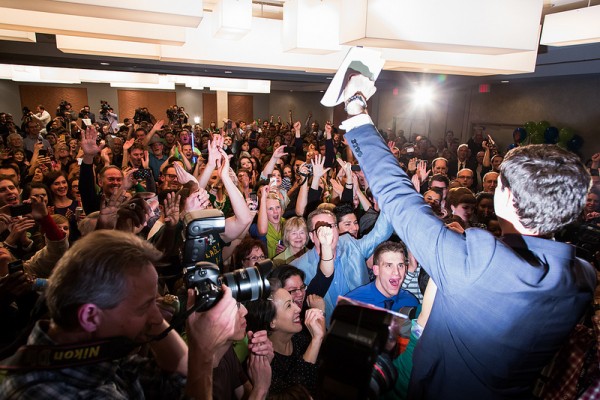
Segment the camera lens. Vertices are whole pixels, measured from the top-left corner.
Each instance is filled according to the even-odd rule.
[[[267,296],[270,292],[270,285],[266,276],[262,276],[258,268],[254,267],[236,270],[230,273],[223,274],[220,278],[221,282],[231,289],[233,298],[240,302],[253,301]]]

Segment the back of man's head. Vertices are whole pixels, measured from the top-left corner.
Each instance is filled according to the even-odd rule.
[[[160,259],[162,254],[148,242],[132,234],[116,230],[100,230],[89,234],[77,241],[63,256],[57,264],[49,280],[49,284],[46,293],[47,303],[51,318],[60,327],[67,330],[78,328],[78,308],[84,304],[91,303],[102,309],[113,309],[127,297],[127,281],[129,275],[138,273],[141,268],[151,264],[155,265]]]
[[[506,156],[500,168],[500,178],[503,188],[509,188],[513,196],[515,210],[522,225],[540,235],[550,234],[575,221],[581,213],[585,204],[586,196],[591,184],[591,177],[577,155],[562,149],[554,145],[531,145],[514,148]]]

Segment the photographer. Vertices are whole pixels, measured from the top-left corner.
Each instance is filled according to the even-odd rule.
[[[178,117],[178,107],[177,105],[173,105],[173,106],[168,108],[166,111],[167,116],[169,121],[169,124],[172,125],[177,121]]]
[[[156,123],[156,120],[153,115],[149,112],[147,107],[143,107],[135,110],[134,119],[134,123],[139,125],[143,122],[148,122],[146,123],[152,124]]]
[[[38,112],[34,113],[31,113],[30,116],[38,122],[42,128],[42,130],[45,130],[50,122],[52,118],[50,114],[45,108],[43,105],[38,105],[36,111]]]
[[[100,121],[103,121],[109,125],[109,133],[112,134],[116,133],[118,130],[118,115],[114,111],[112,107],[105,101],[101,99],[101,108],[99,111],[100,117]]]
[[[89,119],[93,125],[96,121],[95,116],[95,114],[91,112],[89,105],[85,105],[80,111],[78,117],[83,120],[84,119]],[[87,126],[84,121],[82,124],[82,128],[85,130]]]
[[[33,397],[37,399],[74,398],[182,398],[184,394],[199,399],[212,399],[212,368],[217,349],[224,345],[234,333],[238,309],[229,289],[223,286],[223,297],[211,310],[201,313],[192,313],[188,319],[186,328],[188,346],[174,330],[159,340],[151,340],[168,327],[157,305],[157,274],[154,266],[161,257],[160,253],[148,243],[131,234],[117,231],[98,231],[85,236],[66,252],[53,272],[46,293],[50,319],[37,322],[28,340],[28,345],[45,345],[51,351],[67,354],[69,348],[77,347],[110,349],[116,352],[108,356],[102,351],[60,361],[54,369],[31,369],[17,357],[3,361],[4,365],[21,366],[19,371],[10,373],[0,387],[0,396],[4,399],[17,399]],[[141,357],[131,350],[144,343],[149,343],[152,358]],[[193,306],[195,299],[195,292],[190,289],[188,306]],[[98,252],[99,245],[112,250],[108,252]],[[26,346],[22,351],[32,350]],[[77,361],[84,360],[86,366]]]

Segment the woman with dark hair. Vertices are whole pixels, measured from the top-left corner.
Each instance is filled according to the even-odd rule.
[[[260,262],[266,258],[267,249],[265,244],[262,240],[246,237],[239,243],[234,251],[232,259],[233,263],[233,269],[244,268],[254,266],[256,262]]]
[[[249,157],[243,156],[239,158],[238,165],[238,169],[242,168],[249,171],[250,179],[250,187],[255,187],[258,179],[258,172],[254,165],[251,158]]]
[[[78,203],[71,198],[69,186],[64,171],[49,171],[44,178],[44,182],[50,189],[49,205],[52,206],[53,214],[57,214],[65,216],[69,220],[70,230],[69,242],[72,243],[80,237],[80,234],[77,228],[76,209],[78,207]]]
[[[310,337],[302,333],[302,324],[300,316],[300,309],[293,300],[289,292],[282,288],[273,291],[269,299],[256,301],[247,303],[248,313],[246,317],[247,323],[247,329],[254,332],[266,329],[272,342],[275,355],[271,364],[272,370],[272,379],[270,391],[278,392],[297,384],[304,386],[314,396],[316,392],[317,382],[317,369],[316,361],[325,332],[325,319],[322,311],[315,308],[307,309],[305,323],[310,333]]]

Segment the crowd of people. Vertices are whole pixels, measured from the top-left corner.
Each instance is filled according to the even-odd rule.
[[[548,230],[530,232],[579,245],[583,257],[598,266],[599,241],[581,239],[582,229],[600,230],[600,152],[591,158],[587,173],[575,155],[560,165],[576,171],[562,180],[549,178],[539,184],[555,187],[567,203],[583,204],[578,195],[584,189],[585,205],[562,217],[561,204],[548,204],[539,212],[538,197],[522,194],[535,180],[520,182],[514,169],[543,168],[548,176],[553,170],[502,152],[482,126],[463,144],[450,130],[438,142],[417,134],[376,130],[368,120],[346,125],[347,134],[329,122],[265,120],[211,122],[208,128],[190,124],[183,107],[168,108],[168,121],[156,120],[146,107],[139,107],[133,117],[120,120],[110,105],[103,101],[97,117],[86,104],[77,115],[68,102],[61,102],[54,119],[42,104],[24,114],[20,125],[8,114],[0,112],[0,241],[0,313],[5,326],[0,332],[2,366],[9,371],[0,387],[0,398],[217,398],[321,398],[318,375],[319,354],[339,295],[399,313],[411,306],[417,309],[408,348],[396,346],[388,351],[400,375],[391,393],[393,398],[404,398],[410,394],[416,398],[470,398],[486,389],[501,398],[531,394],[535,376],[582,314],[582,303],[591,303],[589,270],[582,269],[580,291],[555,292],[556,297],[571,296],[572,315],[536,328],[531,313],[496,327],[506,307],[497,307],[511,291],[523,302],[530,285],[544,285],[545,276],[501,278],[522,263],[534,263],[523,250],[518,258],[494,243],[510,233],[505,221],[525,230],[548,222],[536,214],[551,214],[562,221]],[[202,258],[225,272],[251,267],[267,258],[274,261],[269,298],[239,304],[224,286],[222,298],[211,310],[190,314],[185,328],[171,331],[159,340],[153,339],[195,302],[196,292],[183,284],[181,258],[186,214],[210,208],[222,211],[225,221],[223,232],[211,236]],[[139,346],[114,360],[107,358],[92,362],[50,363],[47,369],[27,364],[20,355],[23,349],[54,346],[61,351],[80,344],[101,342],[122,336]],[[497,348],[506,349],[507,334],[520,332],[541,356],[514,364],[523,348],[520,343],[510,350],[510,364],[495,359]],[[475,327],[492,338],[496,329],[498,348],[486,342],[454,340]],[[526,249],[541,248],[534,258],[565,257],[539,243],[527,242]],[[498,317],[490,319],[460,313],[461,308],[473,308]],[[491,362],[508,369],[498,376],[484,369]],[[503,204],[496,194],[508,187],[513,192]],[[548,334],[546,347],[536,347],[534,337]],[[476,387],[460,386],[465,375],[480,383]],[[565,307],[554,303],[555,311],[532,301],[550,315]],[[511,370],[517,371],[523,379],[515,384]],[[506,212],[507,204],[518,207],[516,214]],[[584,183],[590,172],[593,185]]]

